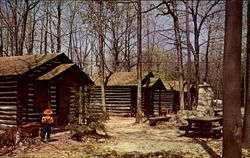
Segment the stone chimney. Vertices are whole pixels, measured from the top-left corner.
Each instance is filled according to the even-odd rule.
[[[213,106],[213,100],[214,94],[212,88],[213,87],[209,84],[205,82],[204,83],[198,86],[198,99],[197,112],[197,116],[201,116],[199,117],[205,116],[209,116],[213,115],[213,109],[212,104]]]

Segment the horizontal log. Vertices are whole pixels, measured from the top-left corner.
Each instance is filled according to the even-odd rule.
[[[28,112],[33,112],[34,110],[30,108],[29,107]]]
[[[29,92],[34,91],[34,87],[28,87],[28,90]]]
[[[0,96],[0,102],[8,100],[17,101],[17,96]]]
[[[55,104],[51,104],[51,105],[52,108],[56,108],[58,106]]]
[[[17,111],[7,111],[1,110],[0,113],[0,115],[17,115]]]
[[[2,96],[5,95],[3,96],[10,95],[17,95],[18,94],[17,91],[2,91],[1,93],[0,91],[0,96]]]
[[[131,98],[131,95],[113,95],[109,96],[111,95],[106,95],[106,98],[112,99],[113,98],[122,98],[120,99],[125,98]],[[90,95],[90,98],[96,98],[100,99],[101,97],[101,95]]]
[[[115,106],[119,107],[131,107],[131,104],[112,104],[106,103],[106,107],[107,106],[117,107]]]
[[[34,93],[28,93],[28,97],[34,97]]]
[[[41,118],[31,118],[29,117],[27,121],[30,122],[40,122],[41,120]]]
[[[10,124],[4,124],[0,123],[0,129],[2,130],[6,130],[8,128],[16,128],[17,126],[17,124],[12,125]]]
[[[0,101],[0,107],[5,106],[17,106],[17,102],[16,101],[10,102],[12,101]]]
[[[106,103],[109,104],[116,104],[114,103],[121,104],[131,104],[131,100],[106,100]]]
[[[9,86],[5,85],[7,86],[0,86],[0,92],[11,91],[17,91],[17,86]]]
[[[109,113],[109,116],[113,116],[126,117],[131,117],[132,115],[132,113]]]
[[[109,110],[110,113],[127,113],[127,114],[131,113],[131,110]]]
[[[0,80],[0,85],[13,84],[17,84],[18,81],[16,80],[6,80],[4,81]]]
[[[106,104],[106,105],[114,107],[116,106],[119,107],[131,107],[133,105],[131,104],[119,104],[115,103],[111,104],[110,103]]]
[[[105,97],[106,101],[131,101],[131,98],[128,97],[128,98],[123,97],[125,98],[120,98],[114,97],[110,98],[106,97],[106,99]]]
[[[18,125],[17,120],[4,120],[0,119],[0,124],[13,125],[17,125],[17,123]]]
[[[43,116],[43,113],[39,113],[35,112],[33,113],[28,113],[28,116],[40,116],[38,117]]]
[[[110,106],[106,108],[109,110],[131,110],[131,108],[129,107],[110,107]]]
[[[33,98],[29,98],[28,101],[29,102],[34,102],[34,99]]]
[[[9,115],[11,116],[5,115],[0,115],[0,120],[17,120],[17,115]]]
[[[116,95],[114,96],[121,95],[131,95],[131,92],[115,92],[111,91],[113,92],[105,92],[106,95]],[[101,95],[101,93],[99,92],[91,92],[90,95]]]

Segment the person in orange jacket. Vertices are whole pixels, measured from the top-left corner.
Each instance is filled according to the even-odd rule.
[[[46,115],[42,117],[42,121],[41,134],[41,141],[45,141],[45,136],[47,136],[47,141],[50,141],[51,127],[54,122],[54,120],[52,116],[50,116],[54,113],[53,112],[51,109],[47,109],[43,111],[43,115],[44,114]]]

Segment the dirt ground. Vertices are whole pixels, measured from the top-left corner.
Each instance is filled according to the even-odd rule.
[[[135,118],[112,117],[106,124],[108,130],[107,135],[109,136],[87,136],[79,141],[72,140],[69,131],[66,131],[52,134],[53,142],[41,142],[39,138],[28,138],[18,145],[13,151],[6,154],[3,156],[10,157],[33,157],[37,158],[69,157],[79,158],[92,157],[128,157],[126,158],[135,157],[177,157],[198,158],[221,157],[222,143],[222,138],[215,139],[209,138],[188,137],[182,136],[185,131],[179,131],[175,122],[164,122],[160,123],[155,126],[149,126],[147,122],[140,125],[134,125]],[[243,150],[243,157],[250,155],[247,150]]]

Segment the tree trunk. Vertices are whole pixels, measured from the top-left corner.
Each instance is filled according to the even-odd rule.
[[[192,105],[191,94],[190,90],[191,84],[191,58],[190,41],[190,37],[189,20],[189,14],[188,10],[189,2],[190,1],[186,0],[186,31],[187,47],[188,58],[187,61],[187,107],[190,111],[192,109]]]
[[[224,104],[223,109],[223,157],[228,158],[241,158],[242,154],[241,148],[242,144],[242,130],[241,109],[240,111],[241,105],[241,54],[242,26],[242,1],[227,0],[226,4],[226,8],[225,31],[225,41],[224,54],[223,77],[224,81],[223,82],[224,87],[223,90]]]
[[[141,84],[142,78],[142,70],[141,55],[142,51],[141,44],[141,0],[138,0],[137,2],[138,6],[137,11],[137,54],[138,58],[137,63],[137,81],[138,79],[137,86],[137,108],[136,119],[135,123],[140,124],[142,123],[142,82]]]
[[[247,21],[247,52],[246,69],[246,95],[245,112],[244,118],[243,135],[243,147],[248,148],[249,150],[250,146],[250,3],[248,0]]]
[[[50,3],[46,1],[45,3],[46,9],[46,13],[45,14],[46,18],[45,21],[46,19],[45,23],[45,27],[44,42],[44,54],[47,54],[47,50],[48,42],[47,43],[48,36],[47,38],[48,34],[48,27],[49,13],[48,14],[49,10],[48,11],[49,4],[47,3]]]
[[[43,54],[42,52],[43,48],[43,40],[44,36],[43,38],[44,33],[43,35],[44,29],[44,18],[42,18],[41,26],[40,37],[40,42],[39,46],[40,44],[39,48],[40,52],[38,53]],[[46,3],[46,2],[45,1],[45,3]]]
[[[174,24],[174,28],[176,40],[177,51],[178,61],[178,65],[179,81],[179,86],[180,92],[179,90],[180,105],[180,109],[184,110],[185,109],[184,96],[184,87],[183,70],[183,58],[182,54],[181,37],[180,33],[179,22],[177,12],[177,6],[176,1],[173,1],[173,14]]]
[[[58,18],[57,16],[58,19],[57,28],[57,47],[56,52],[59,53],[61,52],[61,0],[58,0],[57,9]]]
[[[25,6],[24,8],[25,10],[23,14],[22,24],[21,29],[22,27],[21,31],[21,35],[19,43],[19,52],[18,50],[19,54],[17,55],[23,55],[23,51],[24,43],[26,35],[25,33],[26,33],[27,20],[29,11],[29,7],[28,0],[25,0]]]
[[[207,83],[208,81],[208,75],[209,67],[208,58],[209,52],[210,40],[211,36],[210,38],[211,34],[211,27],[209,24],[208,31],[207,36],[208,34],[207,39],[206,53],[205,56],[205,77],[204,79]]]
[[[33,17],[33,21],[31,29],[30,42],[28,50],[28,54],[30,55],[33,54],[34,42],[35,33],[36,25],[36,13],[34,13]]]
[[[53,36],[54,38],[53,30],[52,21],[52,17],[51,13],[52,15],[51,9],[52,11],[51,7],[51,3],[50,5],[50,9],[49,20],[49,28],[50,34],[49,32],[50,42],[50,53],[54,53],[55,52],[54,43],[54,39]]]
[[[0,28],[0,57],[3,57],[3,39],[2,28]],[[0,25],[0,27],[1,27],[1,26]]]
[[[103,24],[102,20],[103,8],[103,3],[101,0],[99,3],[99,18],[98,22],[99,28],[98,32],[99,38],[99,48],[100,60],[100,64],[101,80],[101,97],[102,109],[105,114],[107,112],[105,100],[105,87],[104,82],[105,78],[104,69],[104,44],[103,29],[102,22]]]

